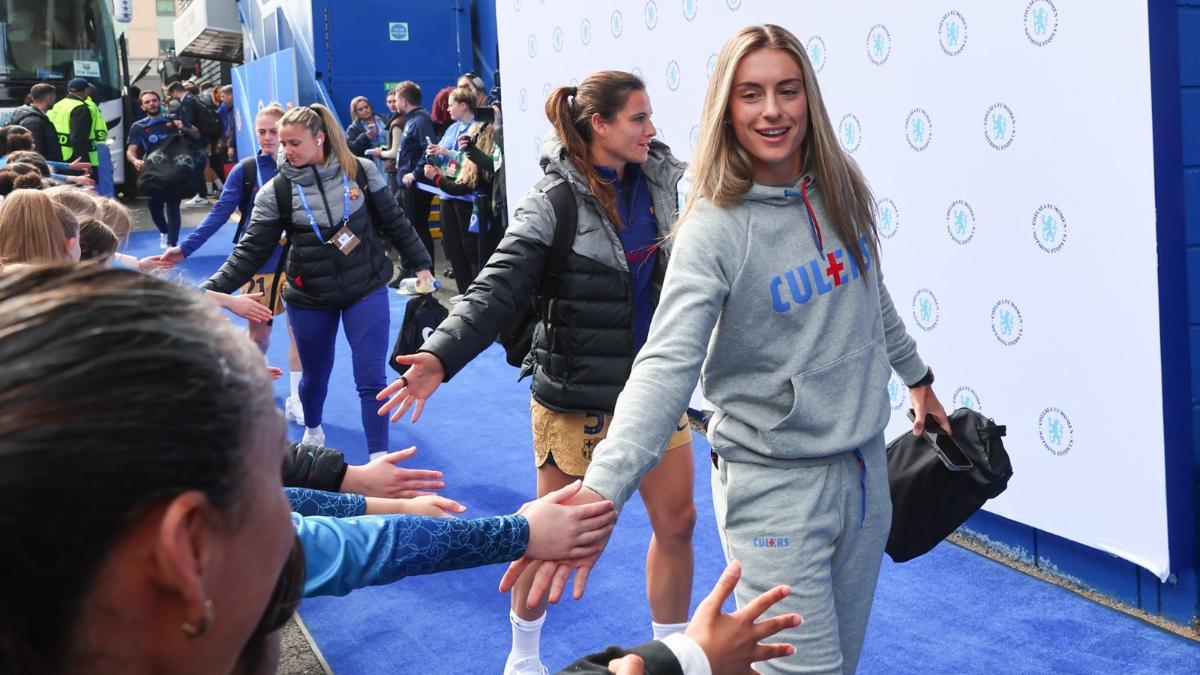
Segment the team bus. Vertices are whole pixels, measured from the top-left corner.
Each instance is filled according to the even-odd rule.
[[[122,185],[124,176],[124,135],[122,93],[113,26],[108,0],[0,0],[0,124],[7,124],[14,109],[23,104],[31,86],[38,81],[53,84],[59,91],[59,97],[65,96],[67,82],[76,77],[83,77],[96,86],[94,98],[104,117],[108,128],[107,148],[113,160],[114,184]]]

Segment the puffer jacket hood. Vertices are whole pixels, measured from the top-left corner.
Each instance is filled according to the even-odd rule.
[[[440,358],[447,380],[459,371],[510,325],[518,309],[535,303],[539,319],[533,331],[531,352],[520,372],[533,374],[532,395],[541,404],[556,411],[611,411],[630,373],[635,352],[632,277],[618,231],[590,189],[582,173],[565,156],[562,143],[553,134],[543,143],[542,169],[563,178],[545,179],[530,189],[520,201],[503,239],[464,297],[421,348]],[[649,187],[660,239],[670,234],[679,210],[678,188],[687,166],[672,156],[668,146],[654,141],[641,171]],[[558,219],[548,192],[564,180],[572,190],[577,217],[576,230],[570,251],[551,276],[546,276]],[[656,303],[665,271],[669,249],[660,249],[651,285]]]
[[[583,195],[595,200],[585,177],[567,157],[565,147],[555,132],[551,131],[543,142],[539,162],[544,172],[548,173],[552,171],[561,175],[571,184],[577,195]],[[686,163],[674,157],[668,145],[652,139],[647,161],[641,165],[643,173],[649,181],[661,188],[666,187],[674,188],[682,178],[687,168]]]

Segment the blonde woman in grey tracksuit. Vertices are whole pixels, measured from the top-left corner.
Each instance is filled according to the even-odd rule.
[[[805,50],[789,31],[772,25],[743,28],[724,45],[710,81],[695,158],[692,197],[674,232],[673,254],[647,341],[619,398],[608,437],[596,449],[580,499],[611,499],[619,509],[659,458],[699,376],[706,399],[716,407],[708,433],[717,458],[712,476],[714,506],[726,558],[740,560],[745,571],[736,596],[741,604],[777,584],[789,584],[792,592],[776,609],[802,614],[806,623],[778,635],[796,648],[796,655],[760,664],[768,672],[840,673],[856,670],[892,514],[882,434],[890,412],[885,386],[893,369],[909,386],[918,421],[930,412],[948,429],[945,411],[929,386],[933,379],[896,311],[881,276],[871,194],[856,165],[839,148]],[[596,557],[542,566],[531,595],[551,586],[551,600],[556,600],[571,568],[576,568],[575,595],[579,597]]]

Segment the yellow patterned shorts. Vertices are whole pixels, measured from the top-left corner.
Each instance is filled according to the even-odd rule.
[[[275,274],[256,274],[241,289],[242,294],[262,293],[261,297],[257,298],[258,303],[271,310],[274,316],[278,316],[284,313],[285,306],[282,300],[282,294],[287,285],[286,277],[281,273],[278,286],[277,293],[274,298],[270,297]]]
[[[577,412],[567,413],[551,410],[531,398],[531,416],[535,462],[539,468],[550,461],[566,474],[579,477],[583,476],[591,460],[594,449],[606,436],[612,418],[611,414],[599,412]],[[693,440],[685,412],[667,444],[668,451],[684,446]]]

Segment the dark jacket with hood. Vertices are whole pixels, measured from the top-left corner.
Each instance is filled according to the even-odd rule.
[[[34,149],[48,161],[63,161],[61,149],[55,128],[45,113],[31,104],[19,106],[13,113],[11,123],[19,125],[29,130],[33,137]]]
[[[521,374],[533,373],[532,396],[545,407],[560,411],[612,411],[631,369],[634,356],[632,279],[619,234],[582,176],[566,158],[561,142],[553,134],[543,145],[542,167],[559,174],[571,186],[578,212],[577,227],[572,249],[560,266],[558,278],[543,288],[543,276],[555,231],[555,214],[547,193],[535,186],[523,197],[503,239],[460,303],[421,347],[441,359],[448,380],[489,345],[531,298],[538,297],[540,320],[534,330],[531,352]],[[668,235],[678,213],[678,184],[687,166],[672,156],[668,147],[655,141],[642,168],[653,201],[660,238]],[[654,298],[658,296],[667,262],[666,251],[659,251],[654,279]]]
[[[359,240],[359,244],[347,255],[328,242],[342,226],[346,191],[341,178],[343,172],[335,155],[325,163],[298,167],[285,163],[279,166],[280,173],[258,191],[247,230],[221,268],[202,285],[206,289],[229,293],[246,283],[270,256],[284,234],[291,243],[285,268],[288,284],[283,296],[286,304],[309,308],[346,308],[386,284],[392,277],[394,267],[386,255],[387,243],[396,246],[409,270],[429,270],[432,264],[428,252],[388,191],[386,181],[371,162],[358,159],[359,168],[368,178],[368,194],[362,194],[354,180],[347,178],[350,209],[345,217],[346,225]],[[275,184],[284,175],[292,184],[290,221],[283,222],[276,199]],[[320,233],[320,239],[310,224],[296,190],[303,190]]]

